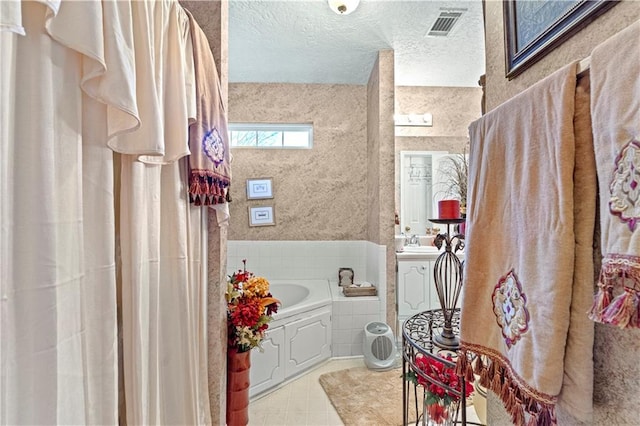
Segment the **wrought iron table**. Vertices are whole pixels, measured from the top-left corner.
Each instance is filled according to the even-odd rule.
[[[434,383],[460,397],[460,403],[456,412],[455,423],[465,425],[470,424],[479,426],[479,423],[467,422],[466,415],[466,397],[464,391],[466,385],[464,376],[460,376],[461,389],[453,389],[442,383],[436,381],[422,372],[416,365],[416,356],[422,355],[436,360],[444,364],[446,368],[455,368],[455,360],[458,356],[458,352],[437,344],[435,337],[441,333],[445,324],[445,317],[441,308],[422,312],[411,317],[405,321],[402,327],[403,378],[411,371],[418,375],[429,383]],[[408,424],[410,406],[410,391],[414,392],[416,420],[417,426],[424,413],[420,414],[418,399],[418,392],[417,385],[413,385],[409,380],[403,380],[403,425]],[[459,309],[454,309],[451,323],[454,334],[459,335]],[[439,354],[451,354],[453,361],[449,361],[439,356]],[[456,420],[460,415],[461,421]],[[422,397],[424,401],[424,390]]]

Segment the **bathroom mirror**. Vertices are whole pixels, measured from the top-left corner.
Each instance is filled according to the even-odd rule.
[[[447,198],[446,185],[443,184],[443,177],[440,169],[441,161],[450,155],[445,151],[400,151],[400,159],[399,179],[400,185],[400,204],[399,209],[400,227],[398,233],[405,232],[407,225],[411,228],[408,234],[425,235],[427,229],[436,226],[428,220],[438,217],[437,201]]]

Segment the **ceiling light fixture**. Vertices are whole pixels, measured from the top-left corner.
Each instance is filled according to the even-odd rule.
[[[353,12],[357,7],[360,1],[361,0],[328,0],[329,7],[336,13],[340,15],[347,15]]]

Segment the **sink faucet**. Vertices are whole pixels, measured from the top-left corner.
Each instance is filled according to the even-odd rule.
[[[408,245],[419,246],[420,246],[420,242],[419,238],[416,234],[412,234],[410,238],[408,244]]]

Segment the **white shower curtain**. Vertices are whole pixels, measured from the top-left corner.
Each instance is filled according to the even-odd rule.
[[[93,37],[93,28],[101,28],[100,4],[82,3],[67,8],[54,1],[46,4],[24,2],[21,11],[26,37],[3,32],[2,67],[2,156],[0,160],[2,173],[1,200],[2,253],[0,257],[2,275],[0,383],[0,423],[5,424],[113,424],[117,418],[114,236],[113,193],[111,154],[106,148],[104,106],[83,95],[80,87],[88,69],[100,69],[100,40]],[[76,25],[74,38],[69,44],[64,31],[58,33],[55,26],[72,24],[81,16],[85,25]]]
[[[129,425],[148,424],[210,424],[206,375],[206,308],[201,302],[206,299],[204,260],[200,255],[206,246],[201,239],[205,210],[191,207],[188,202],[184,178],[186,174],[183,162],[166,165],[150,165],[139,162],[134,156],[122,155],[121,219],[122,287],[124,351],[124,370],[127,420]]]
[[[21,8],[2,0],[0,7],[0,295],[0,424],[116,424],[118,420],[115,224],[113,154],[106,144],[111,136],[134,130],[139,126],[132,51],[132,28],[137,24],[131,13],[132,2],[95,2],[63,1],[23,2]],[[206,368],[206,243],[206,211],[191,208],[186,201],[184,164],[148,165],[136,161],[134,156],[123,155],[122,192],[122,231],[124,329],[130,351],[125,350],[125,379],[138,384],[127,388],[127,410],[143,417],[130,417],[129,423],[202,424],[210,423]],[[127,173],[142,180],[127,180]],[[18,35],[22,24],[27,36]]]

